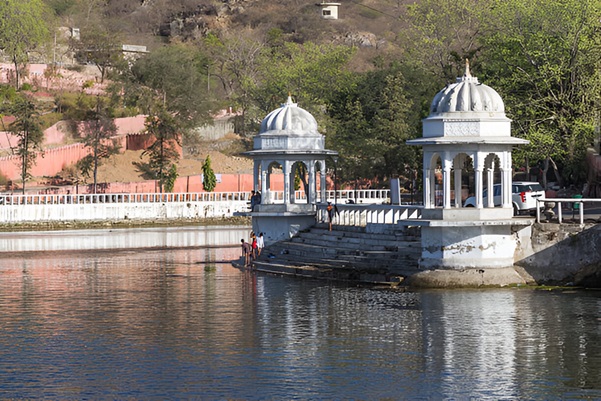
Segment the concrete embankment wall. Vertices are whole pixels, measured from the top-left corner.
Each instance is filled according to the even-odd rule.
[[[228,218],[233,216],[234,212],[248,211],[248,205],[246,201],[229,201],[225,202],[164,202],[142,203],[104,203],[17,205],[0,205],[0,224],[16,224],[46,222],[92,221],[108,221],[139,220],[143,221],[154,220],[178,220],[212,218]]]
[[[529,240],[522,242],[516,254],[516,266],[521,268],[539,284],[571,283],[575,285],[595,287],[601,286],[601,225],[597,224],[586,225],[582,227],[578,225],[566,224],[540,223],[532,225]]]

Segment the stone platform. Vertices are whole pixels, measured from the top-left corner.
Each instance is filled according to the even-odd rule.
[[[260,257],[253,262],[253,268],[258,271],[278,274],[370,284],[396,286],[403,282],[404,278],[418,271],[418,261],[421,254],[421,243],[419,235],[404,234],[399,231],[387,233],[367,233],[364,227],[336,226],[330,232],[326,224],[319,224],[299,233],[291,239],[275,243],[266,247]]]
[[[253,269],[260,272],[371,285],[383,285],[391,287],[438,288],[526,285],[533,280],[519,268],[456,269],[426,269],[418,267],[422,251],[420,229],[396,229],[379,233],[366,232],[365,227],[343,226],[333,226],[333,231],[328,231],[328,225],[321,223],[299,233],[290,239],[274,243],[266,247],[260,257],[253,262]],[[240,261],[233,264],[242,268]]]

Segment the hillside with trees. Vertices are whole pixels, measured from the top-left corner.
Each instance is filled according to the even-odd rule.
[[[18,72],[30,61],[95,66],[106,85],[101,101],[82,94],[72,97],[56,94],[54,104],[38,104],[44,119],[84,120],[83,116],[112,117],[142,114],[149,115],[149,128],[158,132],[156,149],[146,167],[155,179],[166,183],[173,172],[173,145],[192,150],[199,140],[193,129],[211,120],[214,111],[231,107],[237,112],[236,131],[244,140],[255,134],[262,117],[282,103],[288,94],[315,116],[330,148],[340,152],[338,179],[354,185],[386,185],[391,177],[412,178],[420,169],[419,149],[406,146],[404,141],[421,136],[421,119],[427,116],[429,103],[436,92],[462,74],[468,58],[474,75],[498,91],[504,99],[508,116],[513,120],[513,136],[529,139],[531,144],[514,152],[515,170],[542,172],[536,178],[579,187],[586,182],[585,154],[599,134],[600,53],[601,3],[593,0],[395,0],[356,0],[341,3],[339,20],[322,20],[315,3],[294,1],[238,0],[9,0],[0,6],[0,45],[4,59],[17,67],[12,83],[15,91],[2,95],[2,114],[8,114],[16,98],[31,97],[31,87],[22,87]],[[120,50],[124,44],[146,46],[148,53],[137,58],[125,58]],[[27,24],[39,13],[48,17],[35,27]],[[177,145],[176,133],[185,133]],[[25,15],[20,23],[12,15]]]

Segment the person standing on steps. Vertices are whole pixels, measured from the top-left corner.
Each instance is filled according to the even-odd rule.
[[[329,229],[329,231],[332,231],[332,222],[334,213],[334,209],[331,203],[332,202],[328,202],[327,209],[326,207],[328,217]]]
[[[262,231],[259,235],[258,239],[257,237],[257,242],[258,256],[260,256],[263,248],[264,248],[264,241],[263,234]]]
[[[244,260],[244,266],[245,268],[250,266],[250,260],[251,248],[250,244],[243,239],[241,239],[242,256]]]
[[[258,245],[257,238],[255,234],[253,234],[251,238],[251,256],[252,260],[255,260],[257,258],[258,254]]]

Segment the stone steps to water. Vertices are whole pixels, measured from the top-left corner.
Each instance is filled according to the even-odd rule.
[[[336,248],[357,249],[368,248],[375,251],[393,251],[406,248],[421,246],[421,244],[414,241],[399,241],[375,239],[369,239],[351,238],[330,236],[312,235],[309,233],[297,237],[293,237],[290,242],[299,244],[316,245],[321,245],[325,242],[329,243],[332,247]]]
[[[372,248],[365,249],[327,246],[322,243],[321,245],[290,241],[271,246],[269,251],[274,255],[288,255],[303,258],[334,258],[351,260],[353,259],[360,260],[365,259],[378,260],[396,260],[405,257],[419,258],[421,254],[421,249],[416,246],[411,247],[379,250]]]
[[[407,275],[417,271],[418,261],[421,255],[421,242],[418,236],[400,232],[380,233],[366,233],[363,227],[336,226],[330,232],[326,224],[319,224],[310,229],[300,233],[289,240],[279,242],[266,247],[260,257],[252,263],[257,270],[298,276],[315,277],[330,279],[397,284]]]
[[[322,223],[318,223],[305,232],[309,233],[338,236],[348,238],[359,238],[366,239],[366,234],[365,227],[343,226],[332,226],[335,227],[333,231],[329,231],[327,224]],[[422,236],[418,235],[412,234],[397,230],[388,230],[381,233],[369,233],[369,235],[375,238],[379,238],[386,241],[392,239],[397,240],[420,241]]]

